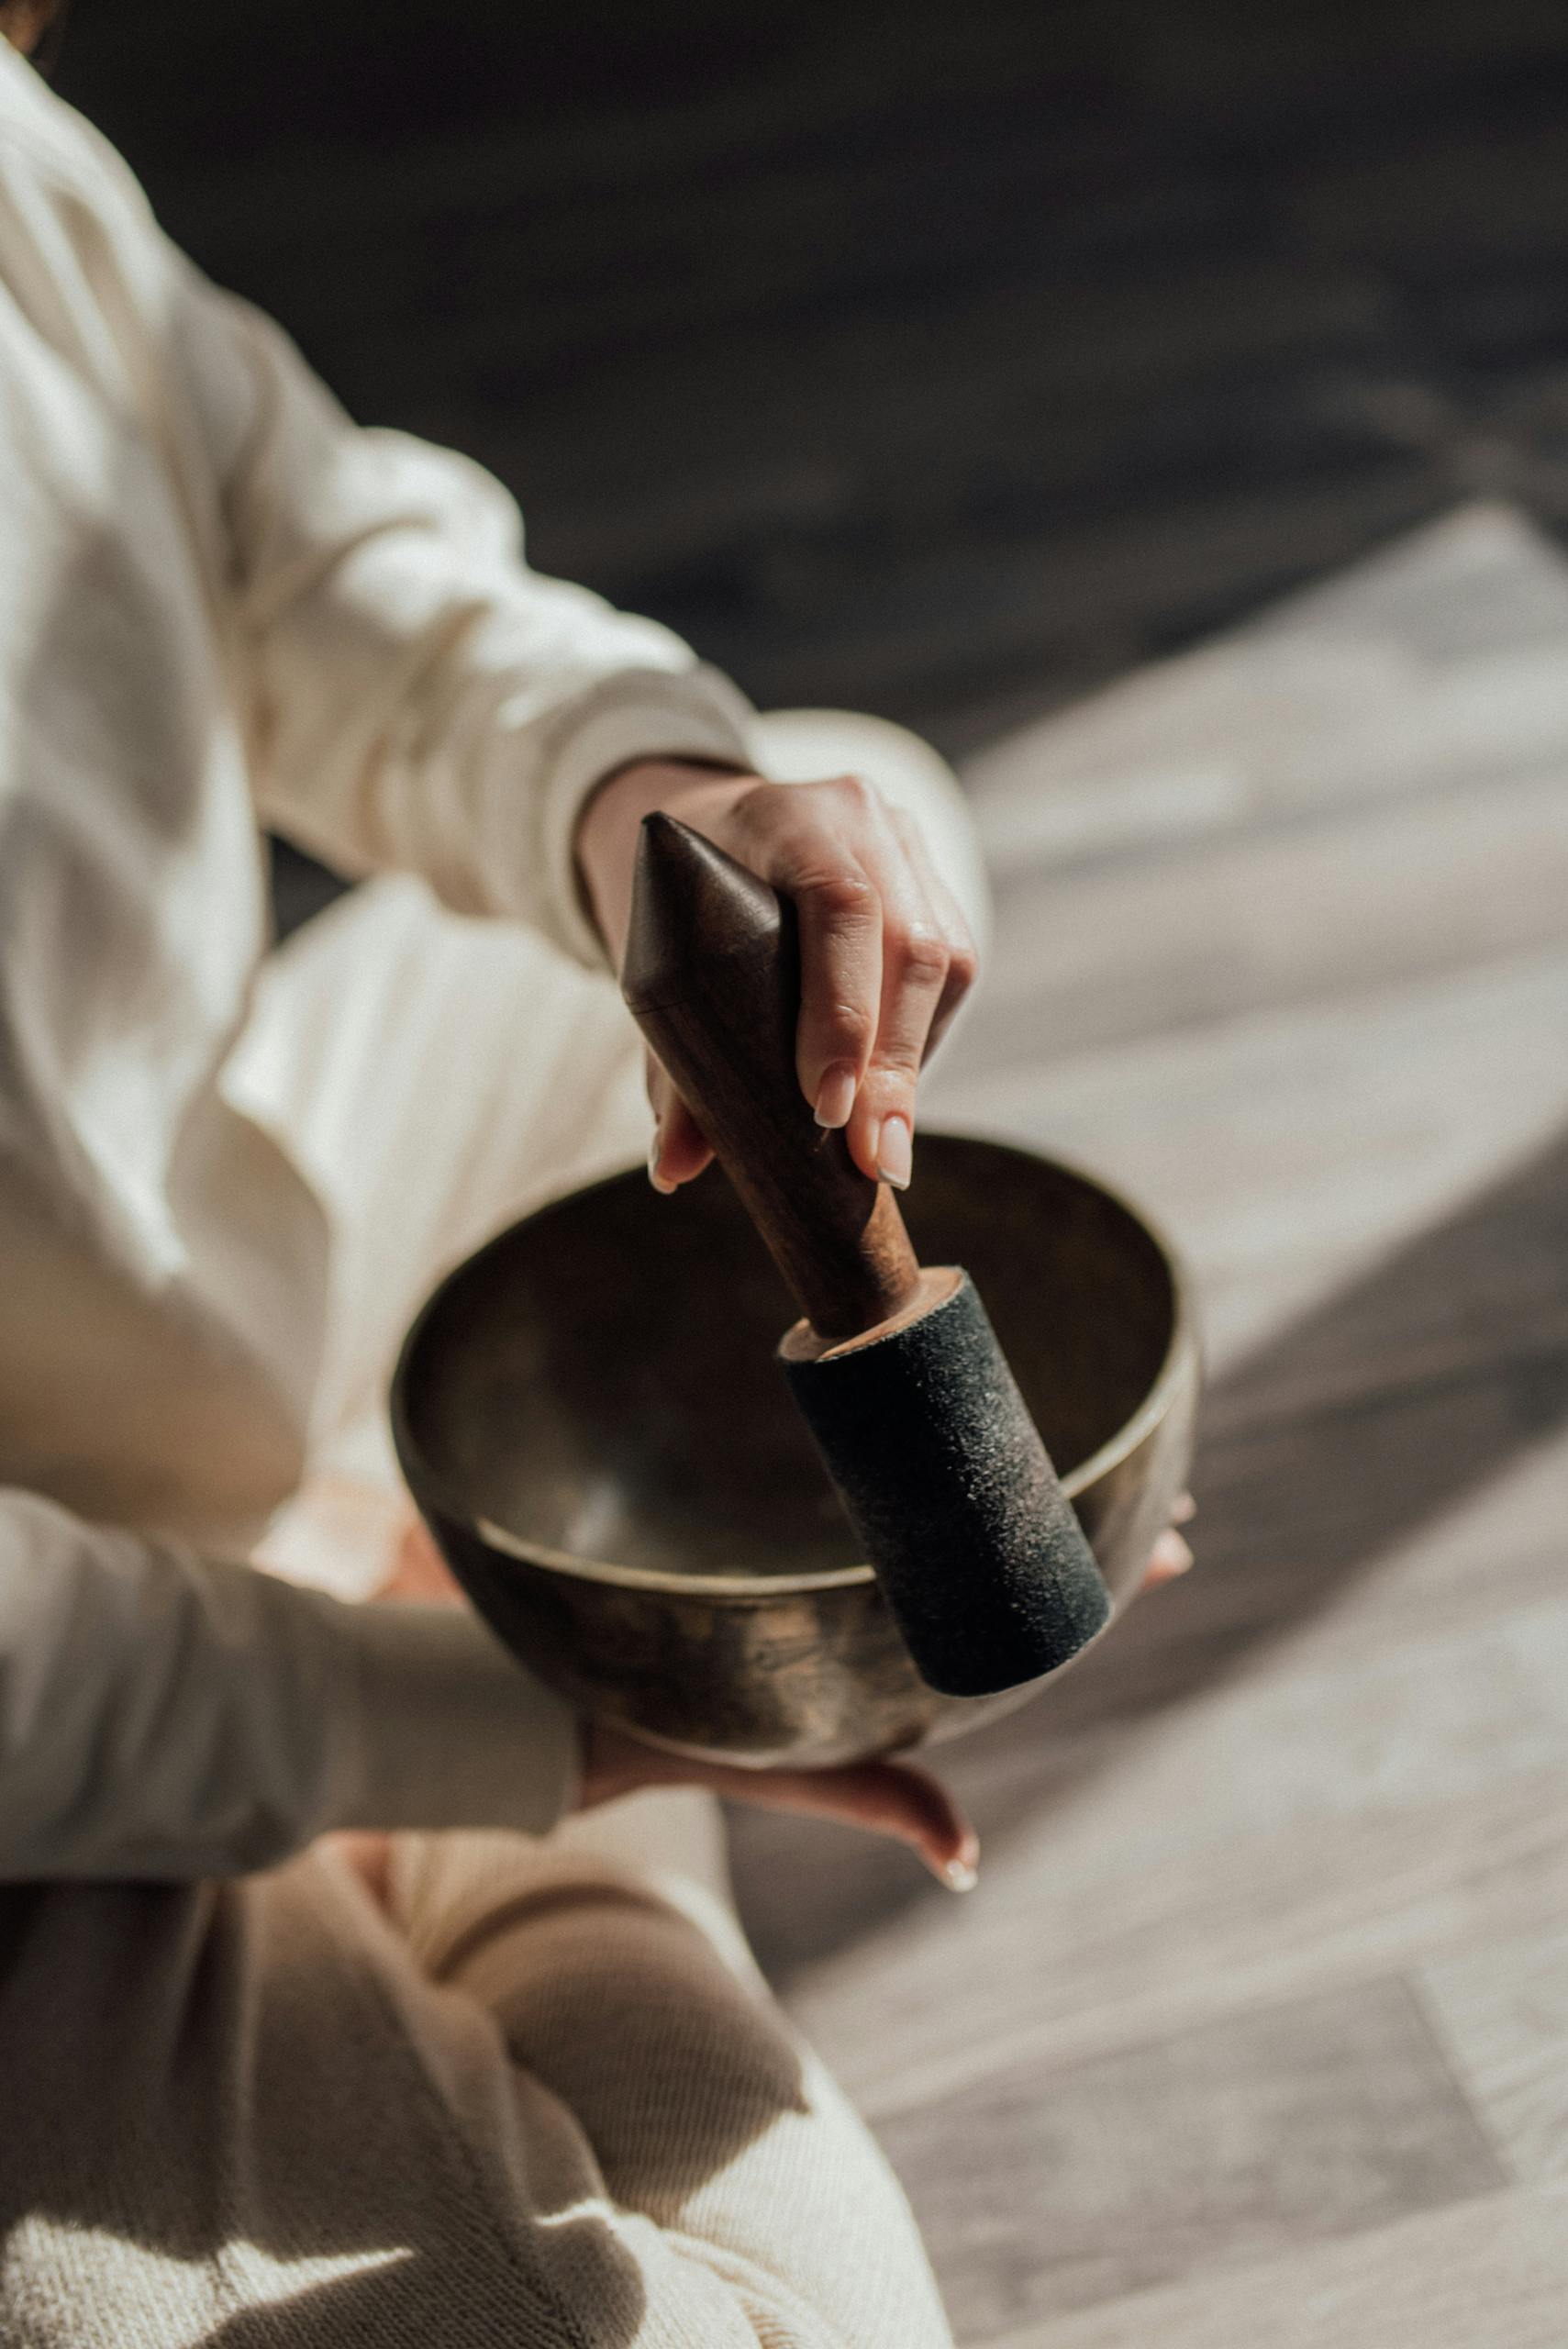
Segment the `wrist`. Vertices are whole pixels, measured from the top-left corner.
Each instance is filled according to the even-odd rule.
[[[628,922],[639,831],[646,815],[664,811],[702,829],[760,780],[751,769],[715,762],[656,758],[635,762],[616,770],[603,779],[586,803],[576,831],[575,858],[580,886],[591,918],[617,965]]]
[[[579,1723],[580,1754],[577,1809],[589,1809],[653,1785],[680,1784],[695,1779],[701,1765],[684,1765],[602,1723],[584,1717]]]

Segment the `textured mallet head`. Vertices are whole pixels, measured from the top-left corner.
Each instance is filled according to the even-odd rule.
[[[781,1364],[923,1679],[945,1695],[981,1696],[1042,1676],[1076,1656],[1110,1620],[1111,1598],[1072,1507],[1059,1484],[974,1286],[964,1275],[946,1300],[882,1336],[811,1359],[783,1350]]]

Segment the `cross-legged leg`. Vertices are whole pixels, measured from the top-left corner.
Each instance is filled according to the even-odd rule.
[[[869,2140],[812,2058],[793,2043],[725,1925],[705,1925],[701,1814],[663,1823],[664,1864],[651,1878],[595,1851],[496,1837],[413,1838],[398,1855],[398,1917],[384,1918],[350,1870],[319,1851],[268,1876],[224,1886],[13,1888],[0,1894],[0,2335],[11,2349],[364,2349],[369,2343],[440,2343],[443,2349],[937,2349],[949,2339],[908,2212]]]

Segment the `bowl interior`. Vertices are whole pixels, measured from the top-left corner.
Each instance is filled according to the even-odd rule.
[[[855,1565],[855,1543],[772,1358],[795,1308],[728,1186],[715,1170],[673,1200],[658,1198],[638,1169],[558,1201],[506,1231],[447,1278],[415,1327],[399,1375],[404,1448],[416,1486],[461,1520],[488,1520],[526,1543],[603,1563],[689,1575],[796,1574]],[[1060,1474],[1084,1464],[1134,1415],[1159,1377],[1177,1312],[1173,1276],[1162,1247],[1125,1206],[1080,1174],[999,1143],[925,1132],[906,1216],[923,1263],[965,1264],[975,1281]]]

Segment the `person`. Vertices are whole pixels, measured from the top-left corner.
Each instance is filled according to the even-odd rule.
[[[901,1764],[758,1776],[682,1764],[575,1720],[446,1589],[399,1494],[381,1402],[399,1334],[437,1273],[529,1203],[625,1162],[647,1131],[639,1051],[613,985],[641,816],[673,810],[795,898],[803,938],[800,1081],[868,1175],[911,1181],[917,1072],[973,982],[984,890],[958,793],[934,752],[873,719],[754,711],[669,632],[526,567],[511,501],[470,462],[347,420],[275,326],[209,284],[162,237],[126,166],[27,61],[50,9],[11,0],[0,26],[0,2337],[27,2345],[525,2341],[531,2344],[929,2343],[949,2336],[898,2187],[840,2092],[769,2000],[728,1899],[716,1790],[901,1835],[951,1886],[973,1879],[973,1834],[936,1781]],[[274,952],[264,918],[262,823],[316,847],[362,885]],[[702,1134],[656,1068],[651,1180],[673,1191],[706,1164]],[[1171,1535],[1151,1571],[1184,1563]]]

